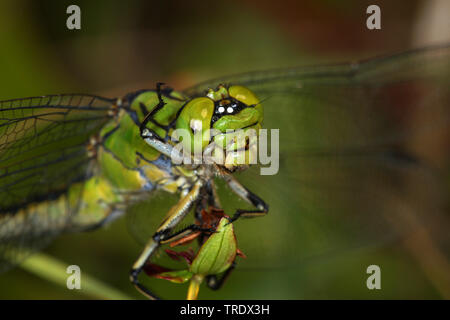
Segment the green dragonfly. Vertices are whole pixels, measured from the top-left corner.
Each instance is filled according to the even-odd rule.
[[[90,230],[106,225],[126,212],[130,205],[144,200],[156,189],[181,196],[179,202],[172,207],[158,228],[148,238],[144,249],[132,267],[130,278],[136,288],[150,298],[156,298],[153,292],[139,282],[139,274],[161,245],[198,228],[194,224],[177,231],[177,226],[192,211],[199,220],[199,211],[207,205],[222,207],[216,185],[218,179],[248,206],[236,209],[231,218],[264,216],[269,210],[276,218],[272,234],[265,237],[283,245],[276,253],[291,260],[281,261],[293,269],[305,255],[325,252],[336,245],[334,239],[309,248],[289,240],[295,232],[306,243],[311,232],[327,234],[327,230],[341,230],[346,237],[339,243],[344,247],[349,243],[364,244],[366,239],[383,238],[421,227],[441,228],[448,209],[446,187],[448,171],[445,160],[432,162],[428,151],[417,148],[414,142],[442,136],[449,124],[450,47],[445,45],[354,63],[330,66],[262,71],[215,79],[180,91],[158,84],[155,90],[142,90],[112,99],[92,95],[64,94],[0,101],[0,270],[7,270],[25,258],[29,253],[40,249],[61,233]],[[279,142],[271,140],[268,147],[272,152],[279,151],[279,173],[265,176],[257,174],[267,163],[248,165],[249,144],[232,150],[244,153],[245,163],[180,163],[174,156],[180,157],[171,138],[176,129],[186,129],[191,139],[178,139],[185,148],[197,139],[202,152],[212,140],[225,149],[219,136],[227,136],[227,129],[242,130],[255,129],[258,133],[262,128],[279,129]],[[209,129],[216,129],[220,134],[213,136]],[[153,212],[142,212],[143,219]]]

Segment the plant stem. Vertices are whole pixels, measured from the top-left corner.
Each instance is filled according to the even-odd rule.
[[[20,266],[25,270],[51,282],[67,288],[67,279],[71,274],[66,272],[68,265],[50,256],[41,253],[37,253],[24,261]],[[81,271],[80,282],[81,280],[81,289],[76,291],[100,299],[125,300],[132,299],[132,298],[103,282]]]
[[[187,300],[195,300],[197,299],[200,286],[204,278],[203,276],[199,275],[195,275],[191,278],[188,290]]]

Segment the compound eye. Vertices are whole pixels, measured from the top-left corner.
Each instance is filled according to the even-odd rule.
[[[229,95],[238,101],[243,103],[248,106],[254,106],[260,103],[258,99],[252,91],[245,87],[236,85],[235,86],[231,86],[228,90],[229,91]]]

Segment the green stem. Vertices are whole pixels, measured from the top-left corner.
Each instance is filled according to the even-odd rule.
[[[20,266],[25,270],[51,282],[67,288],[67,279],[71,275],[65,272],[68,265],[50,256],[41,253],[37,253],[24,261]],[[81,293],[100,299],[124,300],[133,299],[121,292],[98,280],[82,271],[81,274],[81,289],[76,291],[81,291]]]
[[[204,278],[204,276],[196,274],[191,278],[188,290],[187,299],[188,300],[195,300],[197,299],[200,286]]]

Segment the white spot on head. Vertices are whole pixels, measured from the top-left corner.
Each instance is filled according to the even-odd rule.
[[[234,109],[232,107],[228,107],[227,110],[228,113],[233,113]]]
[[[191,129],[195,132],[201,131],[202,129],[202,122],[200,120],[196,119],[191,119],[190,124]]]
[[[225,110],[225,108],[221,106],[221,107],[218,108],[218,112],[221,113],[223,113]]]

